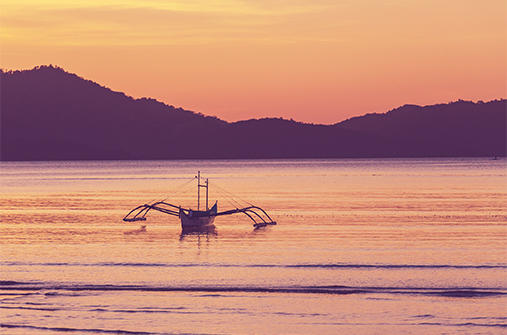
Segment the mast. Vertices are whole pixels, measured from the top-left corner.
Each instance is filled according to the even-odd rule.
[[[197,211],[201,210],[200,209],[200,188],[202,187],[206,188],[206,211],[208,211],[209,210],[208,205],[208,178],[206,178],[205,183],[202,185],[201,186],[200,179],[200,171],[198,171],[198,177],[197,175],[198,181],[198,204]]]
[[[197,176],[198,180],[198,204],[197,211],[199,211],[200,203],[200,171],[198,171],[198,178]]]
[[[208,178],[206,178],[206,183],[205,181],[206,187],[206,211],[210,210],[209,209],[208,204]]]

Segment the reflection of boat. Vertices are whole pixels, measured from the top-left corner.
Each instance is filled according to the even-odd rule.
[[[182,226],[182,229],[180,237],[180,241],[182,241],[186,239],[195,237],[200,242],[202,237],[207,238],[205,239],[209,242],[210,238],[218,235],[215,225],[208,225],[206,226],[202,226],[198,227],[194,226]]]
[[[209,183],[207,178],[202,185],[199,171],[197,177],[198,181],[197,210],[188,209],[168,203],[164,201],[158,201],[151,204],[142,205],[135,208],[125,216],[123,220],[128,222],[135,221],[145,221],[147,213],[151,210],[155,210],[167,214],[179,217],[183,229],[201,228],[202,227],[213,226],[214,221],[217,216],[230,215],[239,213],[243,213],[249,217],[254,223],[254,227],[258,228],[268,225],[277,225],[262,208],[250,204],[249,206],[218,212],[218,205],[217,201],[210,209],[208,206],[208,191]],[[200,208],[200,189],[205,187],[206,193],[206,209],[201,211]]]

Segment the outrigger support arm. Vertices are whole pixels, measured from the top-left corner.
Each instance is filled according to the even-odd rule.
[[[149,205],[147,204],[136,207],[125,216],[122,220],[127,222],[138,221],[146,221],[146,216],[150,210],[155,210],[169,215],[178,216],[180,215],[180,211],[190,212],[190,209],[183,209],[179,206],[176,206],[162,201]],[[243,213],[249,217],[254,222],[253,226],[257,228],[266,226],[267,225],[277,225],[262,208],[255,206],[250,206],[244,208],[225,211],[209,215],[212,216],[217,216],[230,215],[239,213]],[[259,215],[258,211],[262,212]]]
[[[272,220],[266,212],[262,208],[255,206],[251,206],[240,209],[236,209],[217,213],[216,216],[236,214],[237,213],[243,213],[249,217],[254,223],[254,227],[258,228],[259,227],[263,227],[267,225],[276,225],[276,222]],[[260,211],[264,214],[265,218],[260,214],[256,210]]]
[[[179,216],[179,211],[180,207],[161,201],[162,202],[157,202],[151,205],[146,204],[136,207],[123,218],[123,221],[131,222],[132,221],[146,221],[146,216],[150,210],[154,210],[159,211],[166,214],[177,216]],[[160,207],[161,205],[169,206],[169,208]],[[133,212],[136,214],[132,216]]]

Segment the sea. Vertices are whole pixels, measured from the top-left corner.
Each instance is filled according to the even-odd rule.
[[[507,159],[482,158],[344,159],[306,160],[220,160],[1,162],[0,334],[130,334],[141,335],[178,334],[507,334]],[[126,222],[122,219],[135,207],[161,200],[178,206],[197,207],[197,175],[199,171],[202,185],[207,177],[210,206],[218,200],[218,211],[254,205],[263,209],[278,224],[254,229],[252,220],[242,213],[217,217],[213,230],[183,232],[178,217],[151,210],[144,221]],[[200,207],[205,206],[205,189],[200,187]]]

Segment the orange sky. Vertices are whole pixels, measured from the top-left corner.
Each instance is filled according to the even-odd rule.
[[[335,123],[352,116],[373,112],[383,112],[407,103],[426,105],[463,99],[476,101],[506,98],[507,86],[506,0],[187,0],[48,0],[2,0],[0,4],[1,53],[0,66],[4,69],[29,69],[35,66],[52,64],[108,87],[134,97],[151,97],[172,105],[233,121],[250,118],[281,117],[315,123]]]

